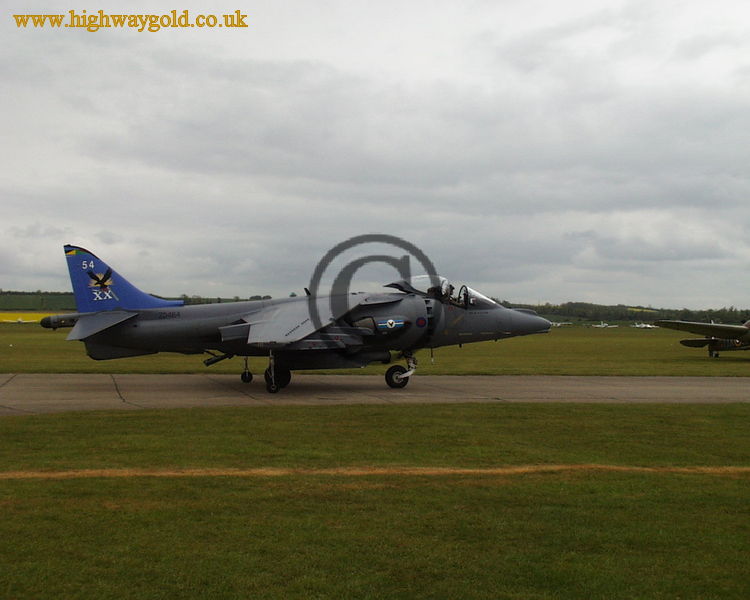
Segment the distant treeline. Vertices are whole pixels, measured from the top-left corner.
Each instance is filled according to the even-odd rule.
[[[625,305],[602,305],[580,302],[570,302],[557,305],[550,304],[536,305],[515,305],[502,301],[505,306],[511,306],[523,308],[530,308],[542,315],[555,321],[599,321],[612,322],[616,321],[627,322],[652,322],[659,319],[676,319],[680,320],[731,323],[739,323],[750,319],[750,310],[727,307],[716,309],[701,310],[656,308],[639,306],[633,307]]]
[[[733,307],[706,310],[674,309],[655,308],[638,306],[632,307],[625,305],[602,305],[580,302],[570,302],[557,305],[547,303],[540,305],[518,304],[502,300],[502,305],[523,308],[529,308],[554,321],[652,322],[658,319],[675,319],[695,321],[713,321],[725,323],[739,323],[750,319],[750,309],[740,309]],[[0,290],[0,310],[57,311],[76,311],[74,296],[69,292],[21,292]],[[235,302],[245,300],[262,300],[271,299],[271,295],[254,295],[247,298],[234,297],[230,298],[191,296],[185,294],[177,298],[169,298],[184,300],[186,304],[216,303]]]

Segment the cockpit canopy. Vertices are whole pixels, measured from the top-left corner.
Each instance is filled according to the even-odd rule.
[[[408,293],[414,293],[438,299],[442,302],[452,304],[467,309],[483,309],[496,308],[500,306],[493,300],[466,285],[462,285],[457,289],[446,277],[421,275],[413,277],[408,281],[403,280],[389,284],[385,287],[392,287]]]

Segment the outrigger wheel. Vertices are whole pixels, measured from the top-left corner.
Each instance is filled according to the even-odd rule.
[[[403,388],[409,383],[409,377],[403,377],[403,374],[407,372],[406,368],[400,365],[395,365],[386,370],[385,378],[387,385],[392,388]]]

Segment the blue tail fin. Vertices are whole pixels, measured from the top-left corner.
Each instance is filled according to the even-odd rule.
[[[78,312],[94,312],[121,309],[137,310],[141,309],[179,306],[183,305],[183,301],[172,301],[160,299],[143,292],[131,284],[111,268],[103,261],[87,250],[77,246],[65,245],[64,249],[76,302]]]

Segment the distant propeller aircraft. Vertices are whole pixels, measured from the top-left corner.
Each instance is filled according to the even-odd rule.
[[[675,320],[658,320],[654,322],[657,326],[694,333],[705,337],[680,340],[681,344],[687,347],[700,348],[707,348],[709,358],[718,358],[721,351],[750,350],[750,320],[741,325],[694,322]]]
[[[445,278],[417,277],[388,284],[393,292],[346,294],[344,302],[333,302],[330,296],[307,296],[267,300],[185,306],[182,301],[167,300],[143,293],[91,252],[78,246],[65,245],[65,252],[78,312],[45,317],[40,324],[46,328],[73,327],[67,339],[83,341],[88,355],[96,361],[166,352],[212,355],[203,362],[207,366],[235,356],[245,357],[245,367],[241,377],[245,383],[253,380],[246,361],[248,356],[269,356],[269,365],[264,374],[267,390],[273,394],[290,383],[292,370],[363,367],[374,362],[390,363],[393,350],[406,360],[406,366],[395,365],[386,370],[385,379],[390,387],[401,388],[407,385],[417,366],[415,350],[549,332],[551,323],[530,310],[506,308],[464,284],[455,295],[454,288]],[[311,308],[317,309],[319,327],[311,317]],[[438,285],[430,285],[437,278]]]

